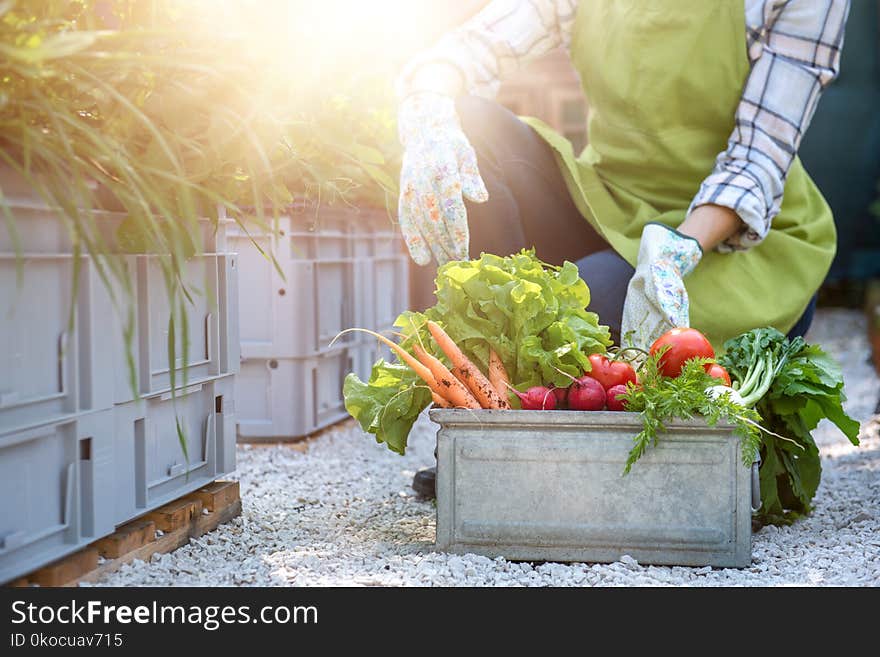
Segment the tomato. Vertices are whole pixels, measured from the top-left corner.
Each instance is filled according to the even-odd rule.
[[[693,358],[707,358],[714,359],[715,353],[711,344],[705,336],[697,330],[692,328],[675,328],[668,331],[658,338],[650,347],[650,355],[656,355],[662,348],[669,346],[668,350],[661,356],[659,363],[660,372],[664,375],[670,377],[676,377],[680,374],[685,362]]]
[[[731,387],[731,379],[728,373],[724,367],[716,363],[709,363],[705,367],[707,374],[722,381],[724,385]]]
[[[637,380],[635,371],[630,364],[622,361],[610,361],[604,354],[593,354],[588,357],[593,369],[587,374],[598,381],[602,386],[606,390],[616,385],[624,385],[631,380],[634,384]]]

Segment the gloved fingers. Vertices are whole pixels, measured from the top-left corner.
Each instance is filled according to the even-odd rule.
[[[402,181],[398,209],[398,219],[405,242],[412,258],[415,263],[422,266],[428,265],[432,258],[432,253],[428,243],[419,227],[421,210],[417,202],[417,193],[411,181]]]
[[[647,350],[655,340],[668,330],[679,325],[680,318],[673,316],[662,305],[658,299],[657,290],[657,282],[648,268],[639,268],[630,282],[624,304],[621,329],[621,343],[626,346],[634,346]]]
[[[673,228],[660,223],[649,223],[643,229],[638,257],[639,263],[658,263],[663,262],[669,268],[674,268],[680,277],[686,276],[694,270],[702,258],[702,248],[696,239],[682,234]]]
[[[441,204],[433,189],[417,198],[420,221],[419,225],[426,242],[438,264],[443,264],[455,258],[455,247],[446,225],[445,217],[441,209]]]
[[[457,160],[461,182],[463,196],[473,202],[480,203],[487,201],[489,197],[488,191],[479,171],[476,153],[465,137],[457,150]]]
[[[438,262],[453,260],[466,259],[468,255],[469,238],[466,211],[462,196],[462,185],[455,153],[450,150],[439,154],[436,165],[436,173],[432,178],[432,193],[426,194],[423,200],[434,231],[431,237],[437,241],[431,243]]]
[[[650,265],[651,289],[651,296],[654,303],[673,327],[689,326],[689,301],[686,289],[682,280],[676,271],[659,263]]]
[[[442,201],[445,218],[445,228],[449,238],[447,242],[449,249],[448,255],[450,260],[464,260],[469,258],[469,230],[467,218],[467,213],[461,191],[461,184],[457,184]]]

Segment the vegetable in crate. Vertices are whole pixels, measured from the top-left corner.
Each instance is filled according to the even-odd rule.
[[[841,404],[845,399],[844,384],[839,366],[819,346],[807,344],[802,338],[788,339],[774,328],[761,328],[750,331],[726,342],[724,346],[726,354],[718,360],[729,372],[748,403],[752,403],[762,419],[762,425],[778,435],[765,435],[761,449],[760,481],[763,504],[757,518],[764,524],[780,524],[789,523],[811,510],[811,502],[820,482],[821,466],[818,449],[810,433],[822,419],[828,419],[838,427],[854,445],[858,445],[859,424],[845,413]]]
[[[405,312],[395,322],[402,332],[401,347],[410,350],[417,344],[436,358],[446,358],[428,329],[429,319],[441,326],[462,352],[481,372],[488,372],[492,387],[497,391],[502,385],[496,373],[505,370],[510,385],[521,391],[537,386],[564,387],[575,377],[591,370],[590,354],[604,353],[611,344],[609,328],[600,324],[597,315],[586,310],[590,300],[589,290],[573,263],[567,262],[560,267],[547,265],[535,257],[534,249],[506,257],[484,254],[477,260],[449,262],[439,268],[437,278],[437,304],[423,313]],[[394,451],[404,453],[408,434],[417,417],[432,401],[432,391],[409,367],[380,360],[375,364],[369,381],[363,382],[354,374],[347,375],[343,390],[347,409],[363,428]],[[496,362],[490,368],[490,353],[494,349],[501,366]]]
[[[640,387],[628,383],[626,394],[617,396],[625,405],[627,410],[641,413],[643,429],[634,439],[634,443],[623,472],[628,473],[649,446],[654,445],[665,430],[664,423],[675,418],[690,419],[696,416],[702,416],[710,426],[722,420],[735,424],[735,430],[742,438],[742,463],[749,468],[757,457],[761,441],[760,416],[752,409],[745,408],[728,395],[712,393],[717,386],[717,380],[705,370],[710,361],[705,358],[693,358],[683,361],[676,377],[670,377],[663,373],[669,369],[663,360],[664,350],[657,350],[646,359],[639,372]]]

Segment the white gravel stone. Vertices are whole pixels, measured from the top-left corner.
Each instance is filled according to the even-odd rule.
[[[516,563],[473,555],[454,555],[434,552],[435,506],[414,496],[409,487],[414,471],[434,463],[434,426],[424,417],[416,425],[405,457],[397,456],[350,424],[323,434],[305,453],[284,445],[238,445],[237,457],[243,507],[242,516],[170,554],[128,564],[96,584],[106,586],[204,585],[209,586],[766,586],[880,586],[880,423],[871,420],[880,392],[880,384],[868,362],[869,350],[862,313],[844,310],[820,310],[807,340],[821,344],[839,360],[846,379],[848,412],[863,423],[861,447],[853,447],[831,423],[823,422],[813,433],[822,455],[823,475],[813,514],[789,527],[764,527],[753,536],[753,564],[747,570],[644,566],[628,555],[611,564]]]

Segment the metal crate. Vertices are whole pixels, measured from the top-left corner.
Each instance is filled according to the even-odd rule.
[[[639,416],[633,413],[555,411],[477,411],[432,409],[429,417],[440,426],[437,436],[438,465],[436,546],[441,550],[517,560],[612,562],[627,554],[642,563],[697,566],[748,567],[751,559],[751,517],[756,471],[741,464],[740,441],[730,426],[709,427],[699,420],[670,422],[657,445],[649,449],[626,476],[621,476],[635,434],[642,428]]]

